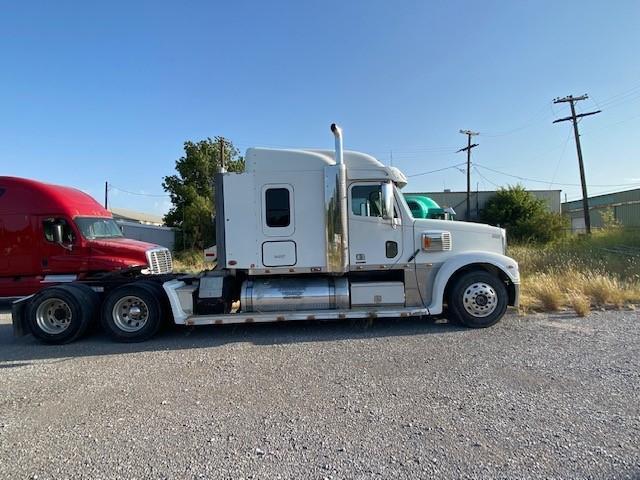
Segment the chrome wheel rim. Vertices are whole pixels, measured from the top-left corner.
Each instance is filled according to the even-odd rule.
[[[479,283],[474,283],[466,288],[463,295],[463,304],[466,311],[472,316],[482,318],[491,315],[497,307],[498,303],[498,295],[493,287],[483,282],[477,282]]]
[[[44,332],[51,335],[60,334],[69,328],[72,318],[72,313],[68,304],[60,298],[51,298],[42,302],[38,307],[36,311],[36,321],[39,328]]]
[[[140,298],[136,296],[124,296],[114,306],[112,312],[112,317],[116,326],[123,331],[131,333],[141,330],[147,323],[149,316],[149,311],[146,303]]]

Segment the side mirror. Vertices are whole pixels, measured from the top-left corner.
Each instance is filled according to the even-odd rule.
[[[53,238],[55,243],[59,244],[63,244],[63,226],[58,223],[53,225]]]
[[[71,251],[73,247],[64,243],[63,234],[63,225],[58,223],[53,225],[53,238],[55,243],[68,250]]]
[[[393,186],[392,182],[386,182],[382,184],[383,215],[383,219],[393,219],[394,215],[394,204],[393,200],[394,196],[393,190]]]

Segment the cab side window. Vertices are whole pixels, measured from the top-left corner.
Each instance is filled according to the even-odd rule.
[[[380,185],[357,185],[352,187],[351,191],[352,209],[353,214],[358,216],[377,217],[382,217],[382,193]]]
[[[75,234],[70,226],[64,218],[49,218],[44,220],[43,221],[43,230],[45,239],[50,242],[54,242],[53,227],[57,224],[61,224],[63,227],[63,241],[66,243],[71,244],[75,243]]]

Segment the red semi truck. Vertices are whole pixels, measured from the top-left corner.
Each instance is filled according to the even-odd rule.
[[[168,249],[140,241],[124,238],[112,215],[90,196],[76,189],[15,177],[0,177],[0,298],[20,297],[32,294],[52,284],[103,277],[111,272],[151,273],[158,274],[170,273],[172,268],[171,254]]]

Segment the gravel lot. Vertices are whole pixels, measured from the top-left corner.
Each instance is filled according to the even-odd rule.
[[[494,328],[474,331],[417,319],[351,323],[257,325],[168,330],[152,341],[133,345],[113,344],[98,332],[76,343],[62,347],[38,345],[31,337],[13,339],[8,315],[0,315],[0,478],[528,478],[640,478],[640,315],[636,312],[598,312],[583,320],[569,315],[508,316]]]

